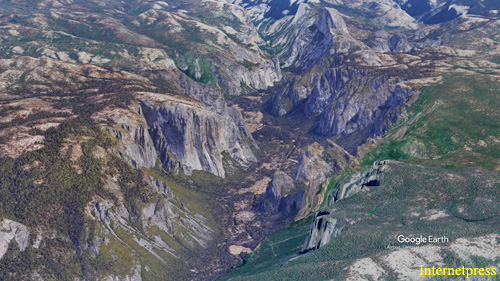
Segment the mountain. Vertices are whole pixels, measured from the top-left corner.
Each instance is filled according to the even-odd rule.
[[[411,273],[419,264],[457,266],[497,266],[498,258],[499,178],[499,109],[497,96],[499,60],[498,5],[495,1],[311,0],[209,0],[151,1],[7,0],[0,3],[0,280],[123,280],[308,279],[314,275],[321,279],[414,279]],[[450,251],[422,252],[387,248],[397,235],[438,235],[450,237]],[[405,269],[393,261],[405,260]]]

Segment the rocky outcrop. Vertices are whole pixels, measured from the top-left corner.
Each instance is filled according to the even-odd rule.
[[[401,34],[396,34],[389,38],[388,41],[388,47],[391,52],[410,52],[412,49],[408,42],[408,41],[405,35]]]
[[[404,116],[408,100],[417,92],[411,88],[401,83],[396,79],[376,76],[365,70],[354,69],[342,65],[346,57],[337,56],[323,60],[322,64],[318,64],[314,72],[305,74],[297,77],[280,93],[275,94],[265,105],[267,110],[275,116],[282,116],[291,112],[296,109],[301,111],[310,117],[317,119],[312,129],[316,133],[325,136],[332,136],[342,144],[342,139],[350,138],[350,145],[349,150],[364,142],[367,138],[379,135],[389,128],[395,121]]]
[[[285,2],[277,0],[217,0],[243,6],[247,10],[251,17],[254,22],[260,22],[263,20],[271,18],[277,20],[288,17],[293,17],[297,13],[301,13],[296,10],[300,10],[300,6],[304,5],[308,0],[294,0]]]
[[[368,45],[370,48],[379,53],[386,53],[391,51],[388,45],[388,43],[386,39],[382,38],[374,38]]]
[[[349,168],[355,170],[359,169],[360,165],[357,159],[343,148],[331,140],[327,139],[327,146],[322,158],[331,165],[334,170],[340,171],[344,171]]]
[[[168,185],[160,180],[150,177],[150,183],[163,198],[157,198],[156,202],[148,203],[141,209],[141,221],[144,228],[155,226],[164,232],[170,235],[175,235],[176,229],[175,224],[179,219],[180,216],[175,212],[175,206],[170,202],[175,199],[174,193]]]
[[[382,134],[397,118],[404,115],[405,103],[414,92],[376,66],[387,66],[406,56],[398,54],[377,54],[362,43],[371,41],[373,30],[383,24],[387,34],[375,36],[381,52],[407,52],[417,44],[404,37],[415,24],[392,0],[315,1],[301,0],[224,0],[248,9],[211,0],[201,1],[137,2],[133,10],[127,0],[104,3],[107,13],[97,13],[100,1],[49,1],[51,9],[36,9],[11,1],[5,1],[0,42],[4,43],[0,73],[0,87],[4,98],[17,101],[34,94],[71,112],[71,118],[80,118],[75,102],[92,110],[94,124],[103,127],[114,140],[90,153],[103,162],[103,169],[89,172],[82,164],[76,170],[86,182],[88,172],[100,179],[113,178],[102,190],[100,186],[89,187],[88,199],[93,201],[86,207],[84,248],[111,261],[123,258],[134,262],[125,264],[118,260],[116,268],[127,276],[113,275],[104,280],[139,280],[141,275],[181,271],[193,276],[172,280],[198,279],[230,267],[228,262],[215,269],[206,262],[191,261],[195,249],[215,249],[208,259],[221,257],[232,237],[226,211],[200,204],[216,201],[231,205],[233,199],[247,196],[213,192],[192,197],[197,181],[193,178],[168,174],[184,171],[188,176],[195,170],[203,170],[221,177],[229,176],[230,167],[245,168],[256,160],[252,150],[256,146],[238,110],[227,106],[225,97],[264,90],[282,79],[280,65],[288,67],[283,91],[280,84],[271,91],[278,91],[269,104],[273,115],[280,116],[300,110],[315,123],[313,132],[330,137],[340,144],[351,143],[355,146],[369,136]],[[235,220],[236,226],[248,225],[248,231],[236,233],[247,241],[244,249],[253,247],[264,234],[251,235],[265,228],[275,230],[297,214],[299,218],[318,208],[332,185],[324,183],[334,172],[356,164],[352,155],[337,144],[325,144],[326,138],[318,138],[322,145],[314,144],[302,149],[310,132],[300,134],[286,158],[288,163],[284,166],[273,155],[269,168],[289,171],[295,161],[295,149],[301,150],[295,180],[283,172],[276,172],[265,193],[256,194],[255,198],[265,197],[258,210],[273,217],[256,218],[250,198],[247,205],[233,205],[239,213]],[[318,212],[305,250],[325,245],[350,225],[348,220]],[[342,186],[328,197],[328,205],[378,184],[376,172],[368,177],[353,177],[351,186]],[[21,226],[9,224],[0,235],[0,250],[17,243],[23,249],[25,233]],[[127,90],[139,100],[126,110],[119,108]],[[34,184],[41,187],[53,184],[44,171]],[[266,118],[260,128],[278,126],[285,132],[289,128]],[[328,7],[343,5],[350,13],[350,17]],[[393,37],[386,25],[403,27]],[[124,181],[121,171],[138,173]],[[128,167],[110,154],[119,156],[137,170]],[[147,268],[157,262],[169,270]],[[248,100],[254,109],[262,97]],[[74,151],[82,153],[80,143],[74,142]],[[430,28],[422,40],[435,34]],[[434,46],[433,42],[423,41],[421,46]],[[63,254],[70,255],[76,247],[71,247]],[[248,185],[254,178],[246,177],[243,182]],[[93,138],[92,130],[82,138]],[[139,93],[135,91],[151,91],[157,94]],[[40,120],[41,125],[49,125],[46,120]],[[5,105],[2,115],[10,111]],[[8,3],[17,3],[11,10]],[[103,106],[94,111],[93,105]],[[352,14],[363,15],[360,20]],[[17,116],[30,119],[32,115]],[[110,87],[100,87],[109,82]]]
[[[281,171],[277,171],[274,175],[273,179],[268,185],[263,200],[258,204],[257,209],[261,212],[273,212],[278,215],[292,216],[296,219],[300,219],[305,217],[322,205],[327,194],[326,193],[327,180],[333,176],[338,172],[343,171],[347,168],[355,168],[360,166],[356,159],[341,147],[328,139],[326,147],[316,142],[301,149],[296,171],[293,179]]]
[[[289,49],[288,57],[284,66],[289,66],[293,65],[301,67],[306,67],[311,65],[318,61],[323,56],[334,53],[346,53],[354,45],[348,31],[345,23],[342,17],[335,9],[329,8],[325,8],[313,22],[304,14],[296,36]],[[337,47],[332,49],[336,43]]]
[[[262,202],[257,206],[257,210],[261,212],[272,213],[278,216],[289,219],[293,219],[302,206],[302,199],[304,191],[299,189],[296,187],[292,178],[283,172],[277,171],[274,175],[272,181],[268,185]]]
[[[377,22],[385,26],[396,27],[403,29],[414,29],[418,28],[418,24],[416,19],[411,16],[398,5],[398,0],[388,0],[378,1],[362,0],[358,0],[347,3],[347,5],[363,13],[368,17],[373,19]]]
[[[212,60],[212,64],[214,69],[214,73],[221,87],[226,89],[232,95],[239,95],[246,92],[251,92],[257,90],[262,90],[272,86],[282,79],[281,69],[279,63],[279,59],[269,60],[263,60],[259,57],[255,55],[244,59],[240,62],[234,62],[223,57],[218,57]],[[240,57],[237,53],[235,56]]]
[[[311,228],[310,233],[303,246],[301,252],[303,253],[309,251],[318,249],[323,246],[327,244],[334,238],[340,235],[343,229],[349,224],[347,220],[341,220],[328,217],[329,212],[321,212],[314,215],[312,227]]]
[[[357,173],[353,175],[339,188],[330,192],[327,196],[327,200],[323,210],[315,214],[309,235],[306,240],[302,250],[304,252],[317,249],[329,243],[332,239],[341,234],[342,230],[350,225],[350,220],[346,219],[331,217],[331,207],[338,201],[352,196],[362,191],[368,191],[373,187],[378,187],[383,179],[384,171],[386,167],[386,161],[378,162],[377,160],[368,171],[361,173]]]
[[[156,191],[159,196],[155,201],[145,204],[141,209],[141,221],[144,229],[150,229],[157,228],[174,237],[180,237],[186,241],[191,247],[200,247],[205,248],[210,241],[213,240],[213,234],[214,230],[207,226],[207,219],[193,210],[186,204],[182,203],[180,207],[178,205],[179,200],[175,195],[170,187],[164,182],[150,176],[150,185]]]
[[[279,60],[273,58],[259,47],[264,44],[246,9],[234,4],[211,1],[206,1],[196,7],[197,13],[205,15],[200,19],[171,11],[149,10],[140,15],[137,23],[147,28],[154,26],[163,31],[156,30],[153,37],[161,41],[166,38],[181,37],[181,42],[188,48],[175,48],[167,55],[164,50],[150,49],[146,55],[142,52],[141,62],[134,65],[134,71],[148,76],[148,72],[157,74],[168,69],[169,75],[162,75],[161,79],[168,81],[172,84],[184,84],[186,81],[174,81],[184,79],[183,75],[193,80],[204,83],[223,90],[226,94],[237,95],[251,91],[266,89],[282,79],[281,70],[279,66]],[[185,29],[190,29],[194,27],[201,32],[190,35],[196,39],[191,43],[181,32]],[[212,15],[218,18],[233,21],[238,24],[224,22],[219,25],[208,19]],[[197,83],[190,83],[187,88],[185,84],[178,88],[185,94],[192,97],[188,89]],[[200,40],[204,40],[202,44],[213,46],[213,52],[200,48]],[[202,101],[203,96],[198,95],[197,100]],[[164,28],[167,21],[170,28]],[[197,47],[189,48],[193,43]]]
[[[28,245],[30,232],[26,226],[17,222],[7,219],[3,219],[0,223],[0,259],[5,255],[8,250],[10,243],[14,240],[19,248],[20,251],[24,251]]]
[[[114,201],[96,196],[87,206],[85,210],[88,221],[84,247],[93,257],[105,255],[109,252],[113,253],[125,248],[132,254],[123,262],[127,262],[123,266],[126,271],[121,271],[122,275],[113,275],[107,276],[102,280],[141,280],[141,270],[149,271],[148,266],[144,268],[139,265],[145,258],[149,261],[155,260],[156,266],[170,266],[187,253],[178,251],[180,244],[185,249],[194,251],[206,248],[214,238],[214,230],[209,226],[208,219],[191,209],[190,202],[180,201],[168,184],[154,177],[147,177],[145,186],[141,188],[146,189],[151,199],[146,202],[134,201],[124,197],[123,189],[114,178],[108,178],[105,188],[114,195]]]
[[[386,167],[387,161],[376,161],[373,165],[368,171],[361,173],[356,173],[337,190],[333,191],[328,195],[329,201],[327,202],[327,206],[330,206],[336,202],[336,201],[344,199],[354,195],[365,189],[375,186],[379,186],[382,180],[383,180],[384,170]]]
[[[163,58],[169,66],[159,65],[149,60],[144,61],[140,61],[133,66],[132,70],[145,76],[154,81],[157,81],[163,85],[168,85],[170,91],[180,94],[203,103],[212,110],[220,114],[224,114],[227,108],[223,92],[218,89],[205,84],[194,81],[185,74],[175,68],[174,62],[168,58]],[[151,59],[156,58],[156,56],[148,58]]]
[[[233,120],[234,115],[216,113],[212,111],[203,104],[190,100],[172,96],[148,93],[142,93],[139,98],[143,113],[147,121],[154,143],[160,154],[160,159],[164,166],[169,167],[178,163],[185,173],[191,174],[193,170],[203,170],[221,177],[227,176],[223,161],[234,160],[239,166],[246,167],[256,160],[251,148],[251,140],[244,136],[249,136],[248,132],[242,132],[240,123]]]
[[[276,0],[252,1],[227,0],[225,1],[243,6],[248,12],[269,45],[279,53],[285,67],[291,66],[303,69],[310,66],[322,56],[351,51],[358,52],[364,64],[371,65],[380,65],[380,61],[372,50],[351,36],[341,14],[333,8],[317,5],[315,1],[296,1],[284,2]],[[358,0],[356,1],[328,1],[332,4],[345,6],[349,9],[365,16],[376,24],[404,29],[418,29],[417,21],[405,12],[395,0],[378,1]]]
[[[297,181],[302,180],[306,182],[310,182],[314,181],[323,182],[330,176],[333,171],[332,167],[326,162],[322,159],[324,148],[317,143],[313,144],[308,146],[301,151],[298,165],[294,179]]]
[[[297,216],[297,219],[303,218],[310,214],[311,211],[316,208],[321,199],[318,195],[321,191],[321,187],[328,177],[332,176],[334,170],[330,164],[323,159],[325,148],[318,143],[314,143],[301,150],[298,164],[294,179],[305,184],[305,188],[302,207]]]
[[[327,198],[327,193],[329,189],[335,181],[334,177],[347,169],[359,169],[359,164],[355,157],[331,140],[327,139],[325,147],[315,142],[301,150],[298,164],[295,176],[295,180],[305,185],[302,208],[298,214],[297,219],[305,218],[312,212],[322,206]]]
[[[401,117],[405,114],[408,101],[416,92],[411,88],[392,79],[388,79],[376,77],[371,77],[361,72],[353,71],[358,73],[358,79],[348,80],[346,85],[340,88],[332,87],[331,90],[332,95],[328,95],[328,91],[322,92],[318,92],[318,97],[325,97],[319,93],[326,93],[329,101],[325,108],[321,113],[315,125],[314,130],[318,133],[325,136],[336,136],[338,140],[343,137],[358,135],[356,143],[360,144],[369,137],[380,135]],[[326,89],[331,85],[327,84]]]
[[[105,130],[118,140],[118,146],[117,151],[119,155],[131,165],[136,168],[154,168],[158,158],[157,152],[149,133],[146,121],[142,115],[142,110],[136,103],[134,111],[119,109],[110,109],[99,113],[97,118],[106,118],[113,121],[113,125],[104,127]]]

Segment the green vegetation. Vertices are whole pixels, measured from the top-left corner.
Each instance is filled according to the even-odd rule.
[[[211,69],[211,64],[207,57],[199,57],[194,55],[188,54],[184,54],[184,62],[187,66],[187,68],[184,72],[187,76],[196,81],[216,87],[217,86],[216,81]]]
[[[228,11],[218,11],[218,8],[214,9],[214,4],[209,2],[203,2],[198,4],[198,9],[194,10],[191,7],[192,4],[182,4],[177,8],[183,9],[190,10],[190,15],[198,19],[205,24],[221,28],[229,26],[237,30],[241,27],[242,24],[238,17],[232,13]]]
[[[266,239],[255,252],[250,255],[244,264],[230,272],[226,280],[310,280],[310,276],[314,276],[315,280],[342,279],[346,277],[348,267],[355,260],[367,257],[376,257],[381,254],[388,253],[387,246],[397,245],[396,236],[400,234],[407,235],[420,235],[447,236],[452,243],[461,237],[475,237],[494,233],[498,233],[498,224],[500,220],[499,198],[498,191],[500,179],[499,174],[471,168],[462,170],[452,171],[439,168],[418,166],[407,164],[391,164],[388,169],[380,186],[337,202],[334,206],[334,212],[330,215],[338,219],[350,219],[356,222],[347,227],[329,244],[317,250],[298,255],[297,251],[303,244],[305,240],[301,234],[307,234],[310,226],[309,219],[296,223]],[[423,219],[431,209],[442,210],[449,215],[432,221]],[[442,252],[446,265],[453,266],[464,263],[456,259],[454,252]],[[491,265],[494,261],[475,258],[469,264],[478,266]],[[457,205],[470,216],[466,219],[453,213]],[[489,205],[481,203],[482,198],[489,202],[496,202],[496,210]],[[488,219],[484,220],[485,211],[489,214]],[[394,274],[389,270],[388,275]]]
[[[379,160],[396,160],[400,161],[410,159],[411,155],[407,153],[405,153],[402,149],[407,142],[403,141],[389,141],[383,143],[375,150],[368,155],[363,158],[361,163],[360,163],[363,167],[367,167],[373,164],[374,161]]]
[[[441,84],[422,88],[422,95],[408,110],[411,117],[407,123],[395,128],[393,132],[404,129],[407,131],[395,141],[392,136],[398,133],[389,133],[385,142],[372,152],[364,156],[361,162],[363,166],[371,165],[372,161],[391,159],[420,164],[452,168],[473,167],[482,167],[493,170],[500,168],[500,143],[496,140],[500,133],[500,104],[496,91],[499,85],[494,79],[482,74],[477,74],[469,76],[451,74],[444,76]]]
[[[72,243],[58,238],[46,240],[44,247],[38,249],[28,246],[22,253],[14,239],[10,244],[7,252],[0,262],[0,280],[29,280],[25,273],[38,271],[41,276],[48,279],[53,278],[59,280],[73,280],[69,275],[78,276],[82,276],[78,258],[74,254],[64,255],[60,252],[72,247]],[[41,272],[39,268],[45,268]]]
[[[208,173],[196,170],[192,180],[182,173],[179,175],[168,175],[163,172],[161,168],[157,169],[143,169],[147,174],[166,183],[172,190],[176,196],[179,204],[182,202],[191,202],[190,207],[195,212],[202,215],[208,219],[207,224],[208,226],[217,231],[218,227],[214,222],[214,214],[220,214],[222,211],[221,206],[214,203],[210,198],[210,194],[223,191],[226,186],[224,185],[224,181],[220,178]],[[222,185],[215,185],[214,182],[217,182]],[[216,190],[216,187],[220,187],[221,188]]]
[[[237,276],[253,276],[269,269],[279,270],[282,264],[286,264],[288,260],[294,257],[297,257],[306,238],[309,233],[310,227],[311,217],[293,223],[293,224],[277,233],[272,235],[262,242],[255,251],[247,256],[243,263],[231,271],[228,275],[224,276],[223,280],[231,279]]]
[[[115,155],[96,156],[96,151],[116,151],[117,141],[100,128],[91,116],[106,107],[128,107],[134,98],[126,82],[101,77],[88,83],[51,82],[62,90],[45,93],[30,90],[30,69],[23,72],[10,94],[17,98],[42,97],[51,100],[55,109],[68,109],[71,113],[40,111],[0,124],[0,129],[23,125],[30,126],[47,118],[67,119],[58,127],[44,131],[32,129],[29,133],[45,136],[43,149],[26,153],[17,158],[0,157],[0,217],[13,219],[39,231],[56,231],[55,239],[46,239],[38,250],[30,246],[23,253],[14,241],[0,264],[0,280],[25,280],[33,277],[25,275],[35,271],[47,279],[69,280],[75,277],[85,280],[108,274],[119,276],[131,273],[136,257],[143,269],[143,280],[180,280],[184,273],[202,267],[203,254],[226,258],[215,243],[221,235],[217,219],[232,212],[232,205],[224,196],[233,186],[248,187],[242,170],[228,168],[229,177],[224,180],[205,172],[195,171],[192,176],[166,173],[159,165],[154,169],[135,169]],[[330,244],[314,252],[298,255],[303,243],[309,232],[310,218],[296,222],[270,237],[226,278],[308,280],[313,276],[318,279],[342,279],[348,264],[355,259],[380,254],[396,233],[443,233],[453,238],[499,232],[498,177],[478,170],[451,171],[438,168],[482,167],[499,171],[500,106],[497,95],[498,82],[488,75],[495,72],[457,65],[455,69],[477,72],[471,76],[447,74],[440,85],[423,88],[420,97],[408,110],[409,120],[393,129],[378,148],[360,159],[363,168],[378,160],[390,159],[427,165],[432,168],[419,168],[405,164],[394,166],[381,187],[373,187],[368,197],[361,194],[335,204],[334,218],[349,218],[356,222],[349,226]],[[151,7],[120,11],[116,14],[91,3],[89,7],[96,14],[86,14],[86,10],[75,11],[70,14],[50,12],[40,15],[30,15],[30,7],[16,4],[17,11],[4,10],[6,24],[26,26],[20,38],[1,30],[0,58],[11,58],[12,45],[23,47],[25,56],[39,57],[43,55],[61,59],[66,55],[77,62],[80,50],[110,60],[105,70],[114,71],[110,66],[124,67],[125,71],[138,72],[147,66],[135,65],[140,46],[164,48],[181,70],[193,80],[217,87],[217,79],[212,67],[215,57],[209,53],[220,55],[229,47],[219,45],[213,34],[198,24],[197,20],[215,27],[231,26],[238,30],[242,23],[227,9],[213,14],[213,2],[202,3],[196,12],[190,11],[191,2],[168,1],[170,7],[133,18]],[[289,115],[285,118],[264,117],[265,126],[254,133],[265,156],[259,158],[264,162],[274,155],[289,157],[294,151],[315,138],[290,131],[311,127],[312,120]],[[141,208],[148,203],[164,203],[170,198],[178,222],[185,222],[193,211],[207,218],[205,225],[214,229],[215,240],[206,251],[193,249],[188,240],[193,234],[191,229],[174,226],[172,237],[157,227],[146,228],[141,218]],[[98,197],[118,202],[123,198],[104,188],[106,179],[115,178],[123,195],[124,205],[130,216],[123,225],[115,220],[111,223],[90,220],[85,212],[89,202]],[[354,27],[365,32],[378,29],[393,30],[355,10],[334,6],[344,14],[350,29]],[[317,191],[316,196],[326,198],[327,206],[332,195],[353,171],[347,166],[346,172],[328,180]],[[157,251],[166,264],[139,244],[159,235],[180,257],[176,258],[165,251]],[[288,43],[276,45],[276,39],[296,30],[285,28],[274,34],[261,34],[268,43],[260,47],[273,56],[282,53]],[[147,183],[151,176],[164,183],[176,194],[174,199],[153,193]],[[450,216],[436,221],[415,219],[410,211],[422,217],[429,208],[445,211]],[[159,73],[148,73],[158,92],[179,90],[152,77]],[[111,234],[97,253],[92,246],[104,233]],[[240,98],[245,109],[261,110],[252,100]],[[45,34],[32,27],[41,22],[47,23],[49,30],[59,30]],[[444,258],[451,265],[463,263],[450,251]],[[290,99],[278,100],[284,109],[291,110],[294,105]],[[0,109],[0,116],[11,114],[21,108],[8,107]],[[478,257],[472,257],[472,263],[483,266],[491,262]],[[71,150],[80,147],[82,154],[77,160],[71,159]],[[494,50],[496,43],[479,45],[483,51]],[[249,69],[257,67],[255,63],[245,60],[240,64]],[[79,81],[67,69],[62,76]],[[498,30],[494,29],[489,38],[498,41]],[[97,94],[76,91],[99,88]],[[444,175],[454,174],[464,181],[457,181]],[[173,16],[172,9],[189,10]],[[397,76],[400,68],[383,74]],[[265,33],[272,22],[267,22],[261,26]],[[260,175],[272,175],[272,171],[262,169]],[[234,161],[224,154],[224,164]],[[14,60],[10,67],[23,68]],[[314,73],[325,70],[316,64]],[[289,67],[288,72],[298,72],[299,68]],[[356,54],[349,59],[360,59],[362,55]],[[498,62],[500,57],[492,57],[489,61]],[[297,167],[292,164],[285,169],[293,170]],[[120,4],[111,1],[107,7]],[[85,1],[77,0],[72,7]],[[350,51],[362,51],[358,46]],[[362,19],[353,25],[354,18]],[[242,83],[244,90],[252,90]]]
[[[397,234],[413,235],[422,234],[446,235],[452,241],[460,237],[474,237],[498,232],[497,223],[500,219],[500,210],[497,203],[489,203],[498,201],[498,175],[479,170],[444,170],[440,168],[482,167],[496,171],[500,166],[500,148],[497,139],[500,134],[500,107],[496,91],[499,86],[496,80],[481,72],[468,76],[447,73],[440,84],[424,87],[419,97],[408,110],[408,121],[397,126],[385,136],[385,141],[359,161],[364,170],[376,161],[389,159],[430,166],[425,168],[405,164],[393,165],[381,186],[372,191],[370,197],[360,194],[334,204],[334,218],[354,218],[362,220],[347,229],[329,244],[315,251],[301,255],[274,248],[270,245],[284,243],[301,230],[292,226],[270,237],[239,267],[233,270],[226,278],[232,280],[309,280],[312,275],[318,280],[339,279],[345,278],[346,267],[356,259],[377,255],[383,252]],[[451,216],[435,221],[429,221],[411,217],[408,210],[423,215],[429,209],[444,210]],[[320,193],[331,194],[346,180],[351,171],[323,184]],[[450,266],[465,264],[451,252],[443,253],[443,257]],[[474,258],[471,263],[480,266],[493,262]],[[387,277],[396,278],[395,272],[389,271]],[[304,240],[296,243],[295,247],[302,246]],[[457,178],[444,175],[457,174]],[[427,200],[423,207],[420,200]],[[389,222],[392,228],[384,227]],[[272,255],[267,252],[273,250]]]
[[[116,83],[97,85],[107,97],[102,103],[87,103],[87,98],[102,93],[85,94],[68,92],[64,94],[56,92],[50,94],[54,96],[66,96],[68,99],[60,99],[55,107],[71,109],[80,118],[67,118],[59,127],[37,132],[45,137],[44,147],[39,150],[28,152],[15,159],[7,157],[0,158],[0,217],[14,220],[35,229],[52,229],[58,233],[57,238],[45,240],[44,246],[36,249],[29,245],[24,252],[20,252],[14,247],[9,247],[9,254],[1,260],[0,280],[27,279],[26,274],[37,271],[43,276],[60,280],[71,280],[76,276],[81,278],[98,273],[108,273],[122,274],[124,260],[113,260],[110,253],[104,250],[97,256],[89,249],[84,249],[84,245],[93,239],[99,228],[95,223],[86,219],[85,208],[94,196],[116,200],[115,195],[104,189],[103,176],[116,176],[124,194],[125,204],[132,215],[141,202],[148,202],[151,198],[144,180],[144,173],[131,167],[116,156],[106,160],[94,156],[97,147],[109,151],[117,142],[91,120],[92,115],[106,106],[125,107],[131,103],[131,94]],[[3,127],[15,126],[51,117],[68,117],[68,113],[56,114],[40,111],[7,123],[2,123]],[[82,154],[76,162],[71,160],[72,145],[80,145]],[[82,140],[81,143],[67,144],[67,138]],[[2,110],[3,114],[14,111],[20,108],[9,107]],[[123,246],[110,244],[117,255]],[[131,217],[131,225],[141,226],[136,217]],[[91,88],[96,85],[87,85]]]
[[[82,168],[82,174],[77,173],[73,167],[68,154],[65,158],[60,156],[60,151],[63,140],[70,132],[74,133],[81,130],[77,124],[63,124],[60,129],[49,129],[46,133],[45,149],[27,153],[16,159],[8,158],[0,158],[0,195],[2,199],[0,203],[0,217],[9,218],[32,227],[38,227],[43,226],[53,228],[70,239],[71,243],[64,243],[58,247],[78,248],[82,241],[85,221],[84,210],[85,205],[90,201],[92,194],[106,195],[98,172],[103,164],[92,157],[91,150],[103,136],[96,132],[98,137],[91,142],[83,144],[83,154],[77,164]],[[67,263],[57,263],[53,262],[47,267],[45,272],[51,276],[59,276],[58,272],[64,272],[66,276],[83,276],[77,259]],[[35,267],[40,262],[33,260],[36,256],[27,256]],[[35,161],[38,161],[38,166],[31,169],[26,169],[27,165],[35,165]],[[7,274],[9,267],[2,267],[1,274]],[[44,184],[36,184],[36,180],[43,179]],[[46,256],[47,260],[53,257],[54,253]],[[58,260],[54,256],[54,261]],[[26,255],[30,253],[22,253]]]

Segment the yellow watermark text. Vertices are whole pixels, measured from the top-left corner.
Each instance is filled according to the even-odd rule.
[[[495,276],[497,273],[495,268],[471,268],[467,267],[455,268],[437,268],[433,266],[432,268],[425,267],[422,265],[420,265],[420,275],[427,276],[465,276],[467,279],[471,276]]]

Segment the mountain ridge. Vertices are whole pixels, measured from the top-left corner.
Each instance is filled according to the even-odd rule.
[[[280,276],[271,268],[262,266],[283,264],[273,259],[260,265],[253,262],[271,239],[287,238],[296,226],[300,232],[284,256],[298,260],[320,255],[311,251],[297,258],[289,249],[301,250],[311,225],[318,225],[322,212],[331,210],[336,188],[377,161],[392,159],[407,163],[389,162],[396,169],[428,169],[438,174],[447,173],[439,168],[479,167],[498,172],[497,116],[494,90],[498,80],[498,19],[493,1],[438,1],[415,8],[415,1],[278,1],[274,0],[236,1],[101,1],[1,1],[0,6],[0,195],[1,238],[0,279],[17,278],[44,280],[211,280],[220,278],[241,262],[265,269],[257,276]],[[317,253],[329,252],[336,244],[335,229],[320,229],[327,232]],[[290,259],[288,270],[302,276],[308,269],[300,271]],[[401,277],[397,271],[386,270],[380,276]],[[244,266],[233,270],[228,279],[248,269]],[[349,201],[370,194],[362,192]],[[13,228],[23,230],[12,236]]]

